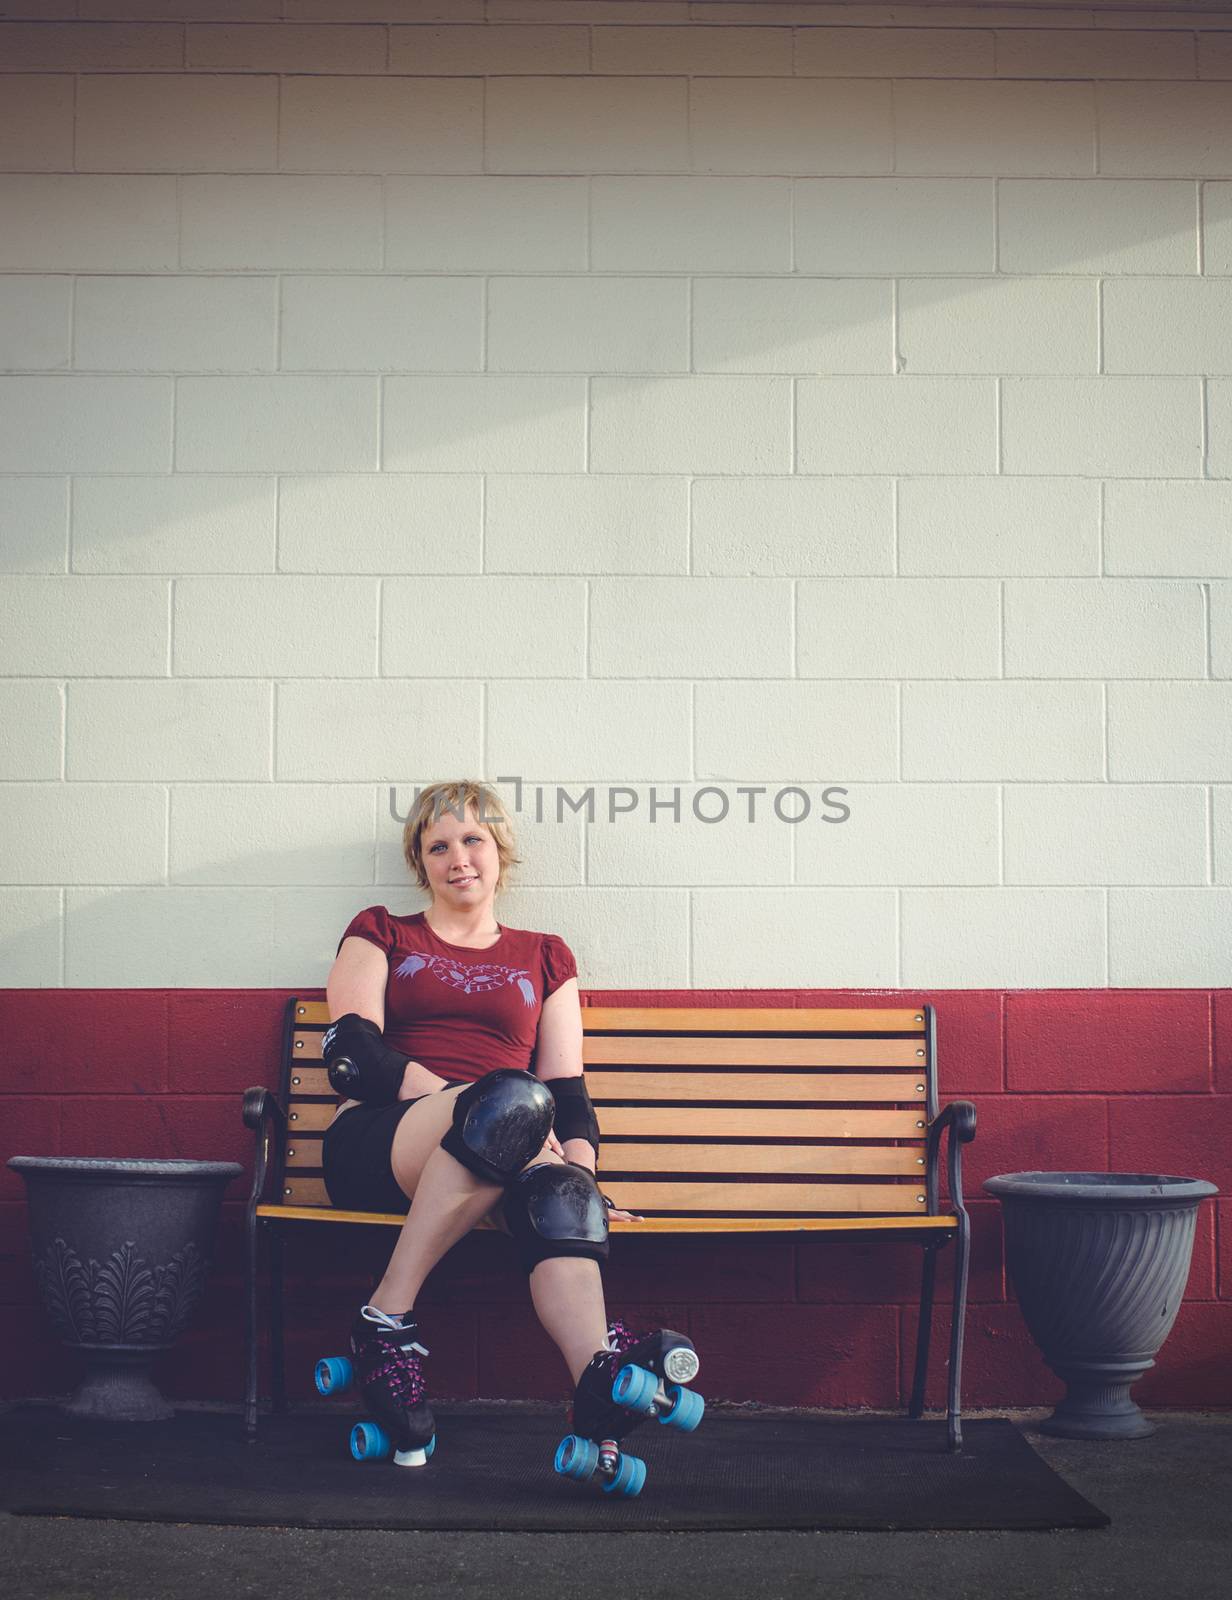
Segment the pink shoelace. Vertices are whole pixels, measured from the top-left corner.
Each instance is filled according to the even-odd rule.
[[[608,1346],[611,1351],[621,1355],[646,1336],[644,1333],[630,1329],[622,1319],[614,1319],[608,1328]]]
[[[407,1407],[414,1407],[424,1398],[426,1387],[421,1358],[431,1353],[414,1338],[398,1339],[399,1329],[373,1322],[373,1329],[383,1329],[379,1344],[380,1354],[371,1346],[364,1382],[388,1379],[391,1393],[396,1402]],[[403,1333],[411,1334],[413,1329],[404,1329]]]

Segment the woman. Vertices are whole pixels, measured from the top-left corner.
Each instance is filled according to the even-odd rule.
[[[475,780],[433,784],[422,792],[404,830],[403,857],[432,904],[404,918],[371,906],[347,926],[326,986],[331,1024],[323,1050],[336,1082],[349,1071],[363,1094],[341,1104],[323,1138],[323,1176],[333,1204],[347,1209],[408,1212],[384,1276],[355,1318],[350,1345],[365,1398],[395,1444],[398,1464],[421,1465],[430,1451],[435,1426],[426,1395],[414,1301],[436,1261],[486,1215],[518,1242],[538,1318],[562,1353],[575,1386],[574,1429],[591,1437],[619,1438],[631,1421],[609,1402],[618,1356],[638,1341],[620,1324],[607,1325],[600,1268],[607,1251],[607,1215],[635,1221],[599,1196],[594,1180],[599,1134],[582,1079],[582,1024],[574,957],[561,938],[499,925],[492,907],[516,858],[509,819],[496,793]]]

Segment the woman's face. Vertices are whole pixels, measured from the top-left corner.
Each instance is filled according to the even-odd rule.
[[[443,809],[439,819],[425,828],[421,838],[421,855],[433,900],[461,912],[491,903],[495,895],[499,866],[496,844],[488,828],[476,821],[473,808],[467,806],[463,822],[450,811]]]

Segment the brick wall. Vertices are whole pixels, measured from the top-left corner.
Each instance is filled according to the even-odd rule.
[[[1222,1195],[1201,1205],[1186,1302],[1155,1368],[1135,1390],[1147,1406],[1232,1406],[1232,990],[904,992],[901,1004],[933,999],[938,1011],[940,1099],[972,1098],[978,1107],[979,1134],[963,1155],[973,1237],[963,1389],[971,1407],[1042,1404],[1061,1393],[1025,1328],[1004,1274],[999,1204],[981,1192],[985,1176],[1022,1169],[1155,1171],[1210,1178]],[[5,997],[3,1154],[129,1155],[237,1159],[247,1171],[228,1191],[207,1300],[160,1371],[169,1394],[234,1401],[242,1394],[244,1207],[252,1149],[238,1112],[244,1087],[274,1080],[284,993],[254,991],[13,991]],[[894,1407],[909,1394],[921,1254],[917,1245],[802,1238],[620,1238],[606,1272],[609,1310],[635,1319],[652,1316],[691,1333],[704,1356],[707,1396],[780,1403]],[[422,1304],[434,1392],[443,1396],[556,1397],[566,1388],[563,1365],[536,1320],[507,1239],[477,1233],[461,1243],[430,1279]],[[288,1350],[291,1393],[310,1396],[312,1363],[339,1346],[359,1298],[372,1289],[396,1237],[393,1232],[308,1226],[288,1235]],[[49,1337],[30,1269],[22,1182],[0,1166],[0,1341],[8,1353],[0,1393],[9,1396],[62,1393],[75,1378],[76,1362]],[[890,998],[877,991],[707,992],[701,999],[732,1004],[847,1005]],[[943,1404],[952,1251],[941,1253],[929,1404]],[[681,1003],[670,991],[592,991],[591,1003]]]

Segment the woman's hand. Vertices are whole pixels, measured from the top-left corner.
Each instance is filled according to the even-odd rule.
[[[565,1159],[575,1165],[581,1166],[597,1178],[595,1148],[586,1140],[578,1138],[567,1141],[564,1150]],[[612,1205],[604,1198],[608,1221],[643,1221],[643,1217]]]

